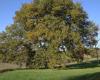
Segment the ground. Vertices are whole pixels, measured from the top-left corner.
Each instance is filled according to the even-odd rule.
[[[66,68],[62,69],[24,69],[26,68],[22,69],[19,69],[19,67],[13,64],[1,63],[0,66],[0,80],[100,80],[100,64],[97,64],[99,63],[95,60],[92,60],[94,61],[80,63],[76,64],[74,64],[66,65]]]
[[[100,67],[96,67],[94,68],[80,69],[74,69],[62,70],[54,69],[40,70],[32,70],[34,69],[28,70],[17,70],[13,71],[5,72],[1,74],[0,75],[0,80],[100,80],[100,76],[99,78],[100,72],[99,74],[100,70]]]

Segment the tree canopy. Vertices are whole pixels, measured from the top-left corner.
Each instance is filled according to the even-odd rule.
[[[12,58],[13,59],[16,59],[13,61],[20,63],[25,63],[27,67],[40,68],[44,68],[42,67],[49,68],[56,66],[54,65],[61,64],[65,64],[69,61],[73,61],[74,59],[78,61],[82,61],[84,58],[84,54],[86,54],[86,50],[89,48],[92,48],[97,42],[96,38],[98,34],[98,27],[91,21],[89,19],[87,14],[79,3],[75,3],[71,0],[35,0],[31,3],[27,3],[23,5],[20,9],[21,10],[16,11],[16,15],[14,17],[14,23],[6,28],[6,31],[0,34],[0,44],[4,44],[5,45],[0,45],[0,53],[6,54],[6,56],[10,56],[9,60],[13,62]],[[8,49],[7,52],[6,51],[5,53],[3,49]]]

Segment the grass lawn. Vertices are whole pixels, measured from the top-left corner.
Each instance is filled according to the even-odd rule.
[[[79,69],[75,69],[61,70],[54,69],[40,70],[31,70],[33,69],[27,70],[18,70],[6,72],[0,74],[0,80],[100,80],[100,72],[99,74],[100,70],[100,67],[94,67],[96,68],[91,68]]]

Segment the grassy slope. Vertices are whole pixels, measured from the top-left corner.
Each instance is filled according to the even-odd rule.
[[[95,79],[88,79],[90,78],[95,77],[96,80],[97,77],[98,76],[98,79],[97,80],[100,80],[100,77],[98,75],[100,75],[100,74],[96,72],[100,72],[100,67],[97,68],[97,67],[94,68],[80,69],[76,69],[62,70],[18,70],[4,73],[0,74],[0,80],[83,80],[81,79],[86,80],[93,80]],[[85,78],[89,78],[87,79]]]
[[[97,73],[89,74],[81,76],[76,77],[73,79],[71,80],[100,80],[100,72]]]

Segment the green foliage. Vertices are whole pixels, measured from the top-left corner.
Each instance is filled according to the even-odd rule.
[[[8,26],[5,32],[0,34],[0,40],[5,42],[0,45],[0,49],[2,54],[4,55],[4,59],[6,59],[6,61],[11,62],[15,61],[15,62],[20,64],[25,63],[27,67],[36,68],[52,68],[56,65],[60,64],[61,66],[61,63],[66,64],[65,62],[68,62],[69,56],[72,60],[74,59],[78,61],[83,61],[85,52],[85,48],[89,48],[94,46],[97,43],[96,38],[98,29],[96,25],[92,22],[88,20],[88,16],[79,3],[75,3],[71,0],[36,0],[33,2],[28,4],[24,4],[21,8],[20,10],[16,11],[16,14],[14,18],[14,24],[10,26]],[[4,51],[2,51],[2,49],[7,49]],[[60,59],[59,57],[58,55],[60,55]],[[65,56],[66,55],[67,57],[62,57]]]

